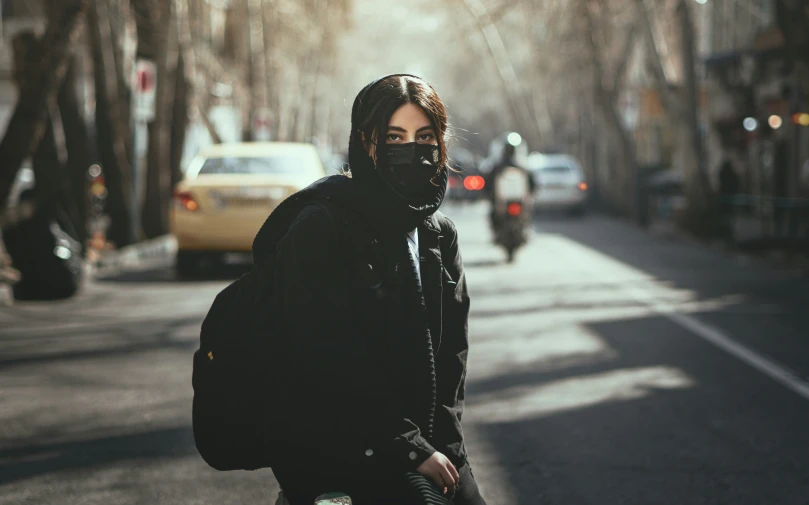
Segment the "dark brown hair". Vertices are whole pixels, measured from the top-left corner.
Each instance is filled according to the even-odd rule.
[[[362,176],[365,170],[373,167],[373,162],[366,151],[364,138],[375,145],[378,153],[385,149],[385,142],[378,141],[385,136],[392,116],[399,108],[407,103],[412,103],[418,106],[425,112],[435,131],[441,157],[440,166],[445,166],[447,162],[448,117],[445,106],[432,86],[421,78],[408,74],[394,74],[375,81],[366,86],[356,97],[352,111],[352,130],[349,142],[349,164],[353,176]]]

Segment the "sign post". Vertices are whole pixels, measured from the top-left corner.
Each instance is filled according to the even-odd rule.
[[[142,160],[148,150],[148,123],[155,119],[156,105],[156,93],[157,75],[155,62],[149,60],[137,59],[133,73],[133,81],[132,114],[133,124],[132,133],[133,137],[131,187],[131,224],[133,241],[138,241],[140,237],[141,223],[141,204],[143,197],[143,186],[144,182]]]

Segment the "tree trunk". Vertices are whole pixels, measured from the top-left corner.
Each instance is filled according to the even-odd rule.
[[[775,3],[778,25],[784,37],[787,53],[792,61],[798,63],[798,76],[804,96],[809,96],[809,3],[805,0],[776,0]]]
[[[156,112],[154,120],[148,125],[149,136],[146,175],[146,188],[142,216],[143,231],[147,238],[153,238],[169,232],[169,206],[171,202],[171,179],[172,175],[171,158],[172,103],[175,89],[175,75],[178,57],[176,30],[172,19],[173,11],[171,3],[161,3],[159,15],[160,23],[154,25],[154,39],[149,42],[155,46],[149,48],[157,52],[148,54],[156,57],[157,84],[156,89]]]
[[[110,79],[114,78],[116,82],[112,89],[116,89],[115,93],[109,95],[111,100],[110,105],[116,109],[115,116],[118,120],[119,135],[122,141],[127,166],[130,170],[127,176],[131,176],[131,162],[134,148],[132,144],[133,138],[131,118],[132,87],[131,70],[127,65],[126,58],[131,58],[130,54],[125,56],[123,45],[126,33],[125,26],[133,14],[131,7],[126,1],[117,2],[116,12],[111,14],[104,1],[96,1],[99,13],[106,13],[99,16],[104,30],[108,32],[111,50],[105,50],[105,54],[111,54],[111,58],[105,67]],[[114,23],[112,19],[113,15],[121,18]]]
[[[80,230],[81,224],[71,186],[70,173],[65,169],[68,157],[65,145],[64,128],[55,99],[48,104],[48,115],[45,122],[43,135],[32,156],[32,165],[36,180],[36,209],[50,218],[58,217],[74,238],[82,238]],[[41,52],[40,42],[31,30],[17,34],[13,40],[15,79],[19,95],[26,85],[26,78]]]
[[[694,233],[703,236],[712,232],[711,205],[710,199],[711,193],[710,183],[704,166],[699,128],[699,95],[696,69],[695,30],[687,0],[678,0],[675,13],[678,26],[683,62],[683,81],[681,97],[672,92],[663,68],[663,60],[655,37],[653,14],[644,0],[637,0],[641,12],[649,49],[649,57],[662,103],[677,136],[677,148],[675,165],[680,167],[685,183],[686,210],[680,225]]]
[[[88,130],[77,94],[76,83],[76,66],[75,61],[69,68],[63,85],[58,96],[58,104],[62,121],[67,151],[67,176],[70,182],[71,198],[71,204],[68,211],[73,217],[79,241],[84,244],[87,238],[87,171],[90,164],[89,139]]]
[[[306,133],[309,129],[308,121],[311,117],[310,108],[314,106],[313,101],[313,96],[317,69],[316,68],[319,61],[318,50],[308,52],[299,71],[299,80],[300,84],[297,95],[297,101],[298,107],[296,113],[295,127],[293,131],[293,141],[301,142],[306,140]]]
[[[44,127],[48,113],[48,104],[54,100],[67,68],[70,51],[77,36],[81,20],[89,0],[65,0],[56,20],[49,23],[39,45],[39,53],[36,64],[26,70],[25,85],[22,89],[5,134],[0,144],[0,210],[5,208],[13,182],[22,163],[39,143],[44,133]]]
[[[787,48],[791,56],[801,61],[805,66],[809,67],[809,4],[804,0],[775,0],[777,19],[778,23],[787,44]]]
[[[170,155],[171,163],[171,187],[173,188],[183,178],[183,171],[181,166],[185,145],[186,134],[188,126],[189,88],[189,84],[186,73],[188,65],[181,53],[178,57],[175,75],[174,102],[173,102]]]
[[[709,179],[704,166],[704,159],[699,127],[699,95],[696,68],[695,30],[689,6],[685,0],[679,0],[676,13],[680,31],[681,52],[683,59],[683,104],[679,126],[681,142],[682,158],[686,179],[685,187],[687,204],[686,225],[691,231],[703,235],[710,234],[713,230],[711,215],[711,188]]]
[[[95,106],[95,134],[99,160],[103,169],[108,195],[105,212],[110,218],[110,226],[107,232],[108,239],[119,247],[131,243],[133,236],[129,214],[130,208],[131,168],[126,146],[126,135],[129,131],[128,116],[122,117],[120,108],[116,102],[123,93],[120,87],[112,52],[114,44],[107,14],[105,2],[94,2],[88,12],[88,33],[94,69]]]
[[[612,182],[611,187],[606,188],[606,193],[614,206],[630,216],[638,222],[642,221],[637,163],[634,140],[630,132],[626,130],[617,109],[617,94],[615,90],[605,85],[606,76],[600,46],[596,39],[597,33],[595,21],[588,5],[588,0],[582,0],[581,4],[587,31],[585,38],[587,43],[594,73],[594,100],[608,129],[615,137],[615,141],[611,146],[622,169],[616,172],[615,176],[607,179]],[[629,54],[625,54],[620,57],[627,58]]]
[[[31,164],[36,182],[36,204],[40,212],[52,217],[58,214],[64,198],[64,190],[63,185],[64,169],[59,158],[59,150],[57,144],[52,121],[49,115],[45,122],[40,141],[31,156]]]
[[[251,132],[251,139],[254,135],[252,131],[255,120],[255,111],[261,108],[265,108],[269,106],[267,82],[267,57],[264,31],[267,20],[264,15],[261,0],[246,0],[248,17],[247,24],[248,34],[250,42],[249,46],[250,62],[252,80],[249,100],[251,105],[248,127]]]

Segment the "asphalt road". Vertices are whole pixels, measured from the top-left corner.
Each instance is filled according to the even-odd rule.
[[[800,274],[717,253],[698,245],[652,236],[619,221],[601,217],[540,219],[533,239],[510,266],[490,243],[483,207],[449,208],[458,226],[472,294],[471,349],[465,428],[475,473],[490,504],[639,505],[808,505],[809,493],[809,279]],[[208,468],[195,452],[190,425],[191,354],[197,345],[199,325],[215,294],[226,285],[224,278],[179,283],[167,267],[93,282],[79,298],[62,303],[22,304],[0,311],[0,504],[273,504],[278,488],[270,471],[220,473]]]

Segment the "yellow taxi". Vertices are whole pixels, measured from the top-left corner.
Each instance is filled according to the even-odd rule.
[[[326,175],[315,146],[306,143],[256,142],[214,145],[200,152],[189,165],[184,178],[175,188],[170,219],[171,232],[176,238],[178,246],[176,268],[180,275],[194,275],[203,264],[249,262],[253,239],[267,217],[276,206],[290,195]]]

